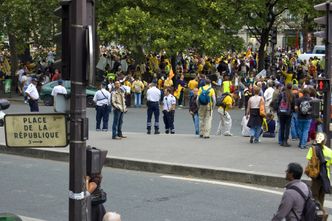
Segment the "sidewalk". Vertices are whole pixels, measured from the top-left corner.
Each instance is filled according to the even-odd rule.
[[[225,180],[277,187],[283,187],[285,183],[285,170],[289,162],[297,162],[304,166],[306,165],[306,157],[307,150],[301,150],[296,147],[296,143],[291,143],[293,146],[288,148],[279,146],[274,139],[263,139],[262,143],[254,144],[249,144],[249,138],[241,137],[235,137],[213,136],[209,139],[201,139],[193,135],[183,135],[179,134],[171,135],[162,134],[158,135],[149,135],[142,133],[130,133],[124,134],[129,137],[121,140],[111,140],[111,132],[100,132],[90,131],[87,144],[98,148],[108,150],[106,165],[111,167],[162,173],[211,179]],[[11,148],[13,149],[5,148],[4,128],[0,128],[0,153],[6,153],[23,155],[33,157],[50,159],[68,161],[69,147],[63,148],[23,149]],[[304,174],[303,178],[309,180]]]

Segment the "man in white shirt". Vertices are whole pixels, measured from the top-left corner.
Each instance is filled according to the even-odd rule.
[[[159,117],[160,113],[159,106],[159,101],[161,97],[161,92],[156,86],[156,80],[154,80],[151,84],[150,88],[147,91],[147,134],[151,134],[151,128],[152,122],[151,124],[152,114],[154,114],[155,122],[154,126],[155,132],[153,133],[157,134],[160,134],[159,129]]]
[[[57,98],[57,95],[65,95],[67,94],[67,90],[66,89],[63,85],[63,80],[58,80],[58,85],[54,87],[51,93],[51,94],[53,97],[54,103],[54,107],[55,111],[57,111],[56,109],[57,105],[56,107],[56,102],[59,102],[60,107],[61,105],[61,101],[57,100],[62,98],[58,97],[60,98]],[[64,99],[63,97],[62,99]]]
[[[265,91],[264,93],[265,105],[265,109],[266,113],[271,113],[271,110],[270,105],[272,101],[274,90],[273,85],[273,81],[268,81],[268,87]]]
[[[165,133],[168,134],[170,133],[173,134],[175,133],[174,124],[174,118],[176,102],[176,98],[171,94],[171,89],[167,88],[164,90],[163,107],[163,119],[165,126]]]
[[[39,101],[39,94],[37,88],[36,89],[37,84],[37,80],[36,78],[32,78],[31,82],[25,92],[26,96],[28,97],[28,101],[31,113],[32,112],[39,112],[38,99]]]
[[[96,106],[96,131],[100,131],[101,120],[103,120],[103,124],[102,131],[107,131],[108,129],[109,115],[111,100],[111,94],[105,89],[106,85],[107,84],[101,83],[100,85],[100,89],[98,90],[94,96],[93,101],[95,102]]]

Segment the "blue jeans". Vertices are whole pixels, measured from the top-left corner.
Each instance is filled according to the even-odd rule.
[[[256,141],[258,141],[261,134],[261,129],[262,131],[260,124],[259,126],[255,126],[250,128],[250,132],[251,136],[253,136]]]
[[[199,117],[198,113],[196,113],[192,116],[193,120],[195,129],[195,134],[198,135],[199,135]]]
[[[299,135],[298,124],[298,113],[294,112],[292,113],[291,126],[291,135],[292,139],[296,139],[300,137]]]
[[[307,144],[309,130],[310,128],[311,123],[311,119],[298,119],[298,123],[299,137],[300,141],[299,146],[301,148],[305,148],[306,142]]]
[[[141,107],[141,95],[143,94],[139,93],[136,93],[134,94],[135,98],[135,107]]]
[[[119,110],[114,108],[113,113],[114,114],[113,117],[112,134],[112,138],[116,138],[114,137],[119,136],[121,137],[123,135],[122,132],[123,116],[124,113]]]

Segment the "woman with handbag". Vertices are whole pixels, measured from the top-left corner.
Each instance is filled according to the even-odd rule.
[[[100,186],[101,184],[102,178],[101,174],[93,174],[95,175],[91,175],[91,177],[87,176],[87,190],[91,195],[91,221],[102,221],[106,211],[103,205],[103,204],[106,200],[106,193],[102,190]]]
[[[258,143],[262,131],[262,127],[263,117],[265,117],[264,108],[261,112],[260,108],[261,109],[260,107],[264,105],[264,98],[258,95],[260,94],[261,88],[257,86],[254,86],[254,96],[250,97],[248,102],[248,106],[246,111],[246,115],[247,119],[249,118],[248,124],[247,125],[250,129],[250,143]]]

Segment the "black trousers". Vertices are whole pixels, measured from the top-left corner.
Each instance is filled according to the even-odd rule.
[[[165,125],[165,129],[167,130],[171,130],[171,132],[174,132],[174,116],[175,112],[174,110],[167,112],[169,111],[164,110],[163,113],[163,120]]]
[[[30,108],[30,112],[39,112],[38,100],[29,99],[28,102]]]
[[[282,143],[287,142],[287,141],[289,137],[291,122],[291,115],[279,115],[280,130],[281,138],[280,142]]]

